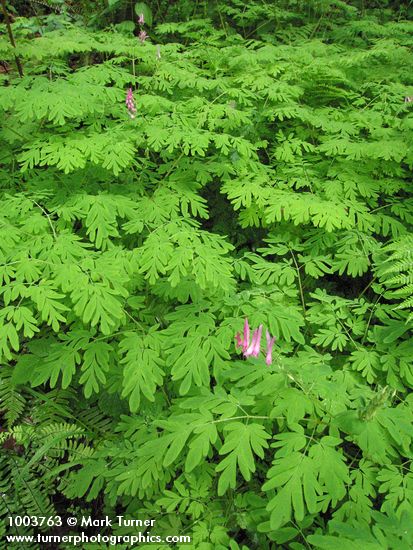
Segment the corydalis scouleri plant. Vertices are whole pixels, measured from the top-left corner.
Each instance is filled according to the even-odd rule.
[[[389,251],[388,267],[396,260],[398,273],[378,271],[382,244],[412,231],[410,102],[403,103],[412,73],[411,24],[396,18],[388,26],[358,19],[348,2],[295,2],[294,14],[277,2],[218,2],[226,22],[190,18],[151,28],[163,44],[161,60],[149,40],[141,44],[135,35],[68,25],[39,36],[37,20],[31,37],[25,20],[17,44],[29,78],[20,80],[15,72],[0,76],[7,85],[0,88],[0,354],[1,445],[0,466],[0,514],[54,515],[68,508],[95,516],[122,510],[134,517],[155,517],[161,536],[178,531],[193,534],[192,550],[339,548],[407,548],[411,545],[412,508],[412,352],[407,309],[394,309],[397,287],[409,301],[411,263]],[[256,329],[236,339],[248,360],[236,360],[232,329],[246,319]],[[262,356],[270,363],[273,336],[277,336],[277,368],[248,358]],[[124,107],[126,89],[139,81],[139,98]],[[14,53],[0,36],[1,59],[12,61]],[[145,123],[124,121],[138,109]],[[261,344],[267,326],[267,348]]]

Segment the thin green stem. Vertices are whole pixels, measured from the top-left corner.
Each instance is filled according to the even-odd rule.
[[[207,424],[215,424],[234,420],[247,419],[270,419],[270,417],[268,416],[261,416],[245,415],[241,415],[243,416],[239,416],[227,418],[216,420],[206,423]]]
[[[15,50],[16,45],[12,29],[9,15],[7,11],[5,0],[0,0],[7,30],[10,43]],[[18,71],[20,77],[23,77],[23,68],[19,57],[15,54],[15,60]]]
[[[42,206],[32,199],[30,199],[44,214],[47,218],[53,234],[55,240],[57,239],[57,235],[53,225],[51,221],[51,219],[49,215]]]
[[[289,250],[292,256],[296,269],[297,272],[299,289],[301,301],[304,314],[304,318],[306,315],[306,307],[303,289],[302,282],[300,274],[300,269],[296,260],[294,253],[290,247]]]

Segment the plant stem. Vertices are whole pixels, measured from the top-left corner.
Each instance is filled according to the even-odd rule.
[[[293,250],[289,247],[290,252],[292,256],[296,269],[298,278],[298,282],[300,294],[301,301],[304,315],[305,318],[306,314],[306,307],[303,289],[300,273],[300,269],[296,260]]]
[[[270,419],[270,417],[268,416],[252,416],[247,414],[247,415],[238,416],[221,419],[216,420],[208,422],[207,424],[215,424],[219,423],[233,420],[246,419]],[[205,424],[200,424],[200,426],[205,425]]]
[[[15,47],[16,49],[16,44],[14,38],[11,26],[10,18],[6,8],[5,0],[0,0],[5,21],[7,29],[10,42],[14,49]],[[23,70],[22,65],[20,59],[16,54],[15,56],[15,60],[18,71],[20,77],[23,77]]]

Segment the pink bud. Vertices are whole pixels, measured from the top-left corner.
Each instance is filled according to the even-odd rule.
[[[139,40],[143,43],[148,37],[147,33],[146,32],[142,30],[142,32],[141,30],[138,36]]]
[[[262,325],[260,325],[259,328],[254,331],[251,343],[247,350],[243,353],[245,357],[252,356],[256,357],[259,355],[260,349],[260,343],[262,331]]]
[[[266,353],[266,363],[268,366],[272,364],[272,350],[275,340],[275,336],[271,338],[270,334],[267,330],[266,333],[267,346]]]
[[[243,352],[245,352],[249,346],[250,336],[250,331],[249,327],[248,318],[245,318],[244,324],[243,337]]]
[[[132,119],[135,118],[135,114],[137,111],[134,100],[132,88],[129,88],[127,92],[125,103],[128,110],[129,115]]]
[[[138,23],[139,25],[143,25],[145,22],[144,18],[144,14],[142,12],[140,15],[139,13],[138,19]]]

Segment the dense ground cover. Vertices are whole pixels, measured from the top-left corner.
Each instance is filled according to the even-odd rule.
[[[412,365],[413,243],[412,148],[413,108],[411,3],[319,1],[304,2],[140,3],[112,2],[41,2],[8,4],[16,47],[11,46],[4,23],[0,30],[0,283],[1,515],[128,517],[155,518],[154,535],[189,534],[196,549],[407,549],[413,539],[413,374]],[[242,338],[246,318],[252,330],[260,326],[276,339],[271,356],[243,354],[234,337]],[[77,533],[76,529],[42,526],[40,533]],[[106,529],[108,533],[130,534],[127,528]],[[18,527],[18,533],[38,532],[34,527]]]

